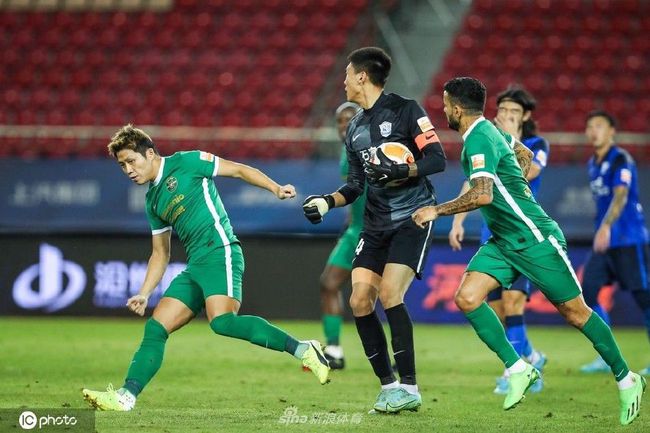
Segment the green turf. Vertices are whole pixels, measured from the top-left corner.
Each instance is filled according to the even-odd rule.
[[[580,333],[567,327],[542,328],[532,327],[530,333],[535,345],[546,352],[550,360],[545,376],[546,387],[542,394],[530,395],[516,410],[505,412],[501,409],[502,397],[493,395],[494,378],[502,371],[497,359],[476,337],[469,326],[416,326],[415,331],[419,385],[424,396],[421,412],[387,416],[366,414],[378,391],[378,385],[364,356],[353,325],[345,325],[343,340],[348,366],[344,372],[334,372],[331,385],[321,386],[311,374],[302,372],[297,360],[287,354],[265,350],[247,343],[215,336],[204,321],[196,321],[169,338],[162,369],[140,397],[135,410],[129,413],[97,413],[97,432],[329,432],[333,431],[378,432],[575,432],[650,431],[650,397],[640,418],[627,428],[618,426],[618,394],[611,375],[583,375],[576,370],[579,365],[593,359],[595,352]],[[140,341],[144,320],[90,319],[41,319],[1,318],[0,323],[0,408],[19,408],[85,407],[79,391],[83,387],[102,389],[110,382],[119,387],[131,357]],[[617,329],[616,335],[630,366],[637,371],[650,361],[646,335],[642,329]],[[321,338],[319,323],[289,322],[278,324],[299,338]],[[317,415],[322,424],[300,423],[282,424],[280,418],[290,406],[297,406],[297,417]]]

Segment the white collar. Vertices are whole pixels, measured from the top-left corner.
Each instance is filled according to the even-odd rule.
[[[157,186],[160,182],[162,177],[165,163],[165,157],[161,157],[161,161],[158,173],[156,177],[153,182],[153,186]]]
[[[475,120],[470,126],[467,130],[462,136],[463,141],[465,141],[467,137],[472,131],[477,124],[485,120],[486,120],[484,116],[481,116]]]

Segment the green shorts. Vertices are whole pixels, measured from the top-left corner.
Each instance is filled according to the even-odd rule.
[[[196,316],[204,307],[206,298],[213,295],[225,295],[242,302],[242,280],[244,269],[244,258],[240,244],[232,244],[216,249],[196,262],[189,263],[186,269],[176,276],[172,281],[163,296],[178,299],[193,311]]]
[[[560,232],[556,236],[550,235],[542,242],[521,250],[508,250],[499,247],[492,238],[482,245],[468,265],[466,271],[474,271],[484,273],[493,277],[505,288],[509,288],[520,275],[527,277],[552,303],[557,304],[565,302],[575,298],[581,294],[581,286],[566,253],[566,242]]]
[[[339,267],[348,270],[352,271],[352,262],[355,256],[355,252],[359,239],[362,228],[363,227],[349,226],[341,236],[331,253],[327,261],[327,265]]]

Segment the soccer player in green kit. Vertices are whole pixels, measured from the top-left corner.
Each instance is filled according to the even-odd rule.
[[[504,363],[510,372],[509,389],[503,406],[506,410],[514,408],[524,397],[525,392],[539,378],[539,372],[521,359],[509,341],[496,314],[484,301],[488,293],[500,286],[509,287],[521,274],[530,279],[556,307],[569,324],[577,328],[592,342],[594,347],[611,368],[618,385],[620,396],[620,422],[624,425],[631,423],[638,415],[646,383],[643,377],[630,371],[608,326],[585,304],[579,283],[566,254],[566,241],[557,223],[546,214],[533,197],[525,177],[532,161],[532,152],[508,134],[498,129],[483,117],[487,89],[475,78],[461,77],[448,81],[444,86],[443,101],[449,127],[461,133],[464,142],[461,154],[461,165],[471,185],[470,191],[449,202],[418,209],[412,216],[415,223],[421,227],[441,216],[451,215],[479,208],[493,236],[483,244],[468,265],[455,297],[456,304],[464,313],[480,338]]]
[[[140,129],[127,124],[116,133],[108,146],[109,153],[116,158],[124,173],[137,184],[150,183],[146,197],[146,212],[152,231],[152,251],[145,278],[139,293],[128,300],[127,306],[138,315],[144,315],[149,296],[160,281],[169,262],[171,230],[175,230],[186,250],[188,265],[171,283],[145,325],[143,340],[129,367],[124,385],[116,391],[110,385],[107,391],[82,390],[83,396],[92,406],[102,410],[127,411],[134,407],[137,396],[149,382],[161,366],[166,341],[169,335],[186,324],[205,308],[210,327],[217,334],[249,341],[254,344],[278,351],[286,351],[297,358],[316,375],[322,385],[328,382],[329,367],[317,341],[299,341],[260,317],[237,315],[242,299],[242,279],[244,268],[244,259],[239,241],[235,235],[212,178],[216,176],[234,177],[271,192],[280,200],[296,197],[293,185],[279,185],[260,171],[248,166],[223,159],[210,153],[198,151],[179,152],[167,157],[161,157],[150,137]]]
[[[346,229],[339,238],[327,261],[325,268],[320,276],[322,319],[326,342],[324,353],[332,369],[343,369],[345,365],[343,350],[340,344],[340,338],[343,311],[341,295],[342,286],[350,279],[353,261],[360,234],[363,227],[363,215],[365,207],[365,194],[357,199],[350,207]],[[350,121],[360,108],[357,104],[350,102],[345,102],[336,109],[335,115],[338,134],[341,141],[345,140],[347,128]],[[341,174],[345,180],[348,174],[348,164],[347,155],[344,145],[340,160]]]

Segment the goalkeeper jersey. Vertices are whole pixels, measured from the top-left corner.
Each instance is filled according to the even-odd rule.
[[[363,226],[365,230],[382,231],[396,228],[410,220],[413,212],[421,207],[435,203],[435,194],[433,186],[427,177],[411,177],[401,185],[393,187],[374,185],[366,181],[363,165],[363,161],[370,160],[372,153],[382,144],[388,142],[397,142],[406,146],[412,153],[416,162],[423,157],[423,149],[429,145],[438,150],[436,157],[445,159],[444,152],[432,124],[423,108],[415,101],[393,93],[387,94],[382,92],[379,98],[371,108],[362,110],[351,119],[346,135],[346,150],[349,166],[347,184],[357,191],[363,191],[367,184],[366,202]]]
[[[467,179],[471,181],[478,177],[488,177],[494,180],[492,204],[479,207],[483,217],[495,240],[499,246],[514,250],[522,249],[545,240],[549,234],[559,235],[560,229],[556,222],[550,218],[536,201],[518,163],[513,150],[515,139],[505,132],[499,130],[490,122],[481,116],[468,129],[463,135],[464,144],[461,154],[461,165]]]
[[[178,235],[186,251],[188,262],[198,259],[218,247],[239,242],[233,231],[230,221],[212,178],[217,174],[220,158],[210,153],[199,151],[177,152],[170,156],[162,158],[160,168],[156,179],[150,183],[146,198],[146,213],[153,235],[160,234],[173,228]]]

